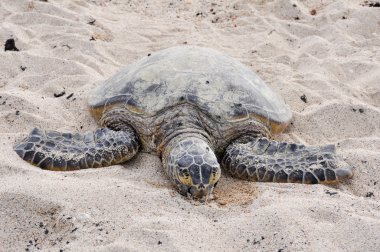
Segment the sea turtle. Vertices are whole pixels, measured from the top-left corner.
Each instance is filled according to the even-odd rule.
[[[133,63],[106,81],[90,94],[89,105],[91,113],[101,127],[95,131],[82,134],[61,133],[56,131],[45,131],[35,128],[28,137],[16,145],[14,149],[21,158],[43,169],[64,171],[88,168],[104,167],[125,162],[133,157],[140,150],[156,154],[161,157],[165,169],[168,175],[182,194],[201,199],[211,194],[221,175],[220,164],[233,176],[243,179],[261,182],[287,182],[313,184],[335,182],[352,177],[352,169],[335,155],[335,145],[313,147],[270,140],[271,135],[284,130],[292,119],[291,111],[281,98],[274,92],[251,70],[236,60],[211,49],[193,46],[178,46],[153,53]]]

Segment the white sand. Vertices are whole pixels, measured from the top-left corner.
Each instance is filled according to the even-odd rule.
[[[185,0],[181,1],[97,0],[1,0],[0,5],[0,40],[2,44],[12,36],[20,52],[0,51],[0,251],[33,251],[39,248],[48,251],[158,251],[216,251],[380,251],[380,9],[361,6],[362,1],[334,0],[210,1]],[[250,183],[223,176],[216,192],[217,199],[206,205],[201,205],[183,198],[173,189],[162,168],[159,158],[148,154],[140,154],[133,160],[124,165],[73,172],[57,172],[43,171],[21,160],[12,149],[13,145],[27,135],[33,127],[65,131],[83,131],[96,129],[96,124],[87,111],[86,103],[88,92],[123,66],[153,51],[184,43],[214,48],[238,59],[255,71],[275,90],[281,94],[294,112],[294,121],[290,128],[276,139],[308,144],[337,144],[339,152],[354,169],[356,175],[350,182],[336,186],[262,183]],[[64,90],[67,94],[57,99],[53,94]],[[306,104],[300,98],[304,93],[308,99]],[[65,98],[73,92],[72,99]],[[316,15],[309,14],[314,8]],[[95,20],[93,26],[87,23]]]

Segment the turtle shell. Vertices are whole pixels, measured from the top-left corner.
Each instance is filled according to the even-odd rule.
[[[103,111],[99,113],[93,113],[95,117],[99,117],[107,108],[116,104],[123,107],[136,115],[143,117],[150,117],[183,103],[188,103],[198,108],[207,115],[218,122],[236,122],[255,118],[269,124],[272,132],[278,132],[285,128],[291,119],[292,115],[291,111],[281,98],[271,89],[254,73],[244,65],[236,60],[212,49],[193,46],[178,46],[153,53],[129,65],[121,71],[107,80],[90,95],[89,104],[93,111]]]

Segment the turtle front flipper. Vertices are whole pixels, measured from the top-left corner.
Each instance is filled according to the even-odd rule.
[[[302,145],[283,142],[272,141],[265,138],[260,138],[246,137],[237,140],[227,147],[221,164],[234,176],[244,179],[261,182],[303,183],[307,184],[326,183],[333,183],[353,177],[352,169],[343,161],[336,156],[336,152],[335,145],[329,145],[318,147],[311,146],[309,147]]]
[[[44,131],[37,128],[33,129],[31,133],[21,142],[15,145],[14,149],[18,155],[26,161],[43,169],[64,171],[91,168],[103,167],[121,163],[126,161],[133,157],[137,152],[139,147],[138,137],[132,128],[127,127],[121,131],[114,131],[107,128],[102,128],[98,129],[94,132],[88,132],[81,134],[62,133],[55,131]]]

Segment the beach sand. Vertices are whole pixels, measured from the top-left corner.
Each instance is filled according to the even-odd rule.
[[[0,51],[0,251],[156,251],[380,251],[380,8],[370,7],[362,1],[332,0],[213,1],[209,0],[156,1],[120,0],[2,0],[0,4],[0,42],[13,38],[19,51]],[[13,151],[14,144],[26,136],[33,127],[70,132],[83,132],[96,129],[97,125],[88,112],[87,95],[96,86],[126,65],[157,50],[184,44],[214,48],[241,61],[258,74],[274,90],[281,95],[294,113],[294,119],[287,131],[273,138],[309,145],[336,144],[339,155],[353,168],[355,174],[352,180],[335,186],[245,182],[223,175],[215,193],[216,199],[205,205],[179,196],[166,176],[159,158],[151,154],[141,153],[128,163],[105,168],[68,172],[44,171],[25,162]],[[53,96],[64,91],[64,96]]]

